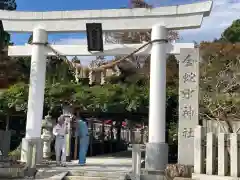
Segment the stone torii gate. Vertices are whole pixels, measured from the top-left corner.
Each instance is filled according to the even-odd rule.
[[[150,90],[149,121],[149,141],[146,147],[146,170],[152,170],[163,171],[168,163],[168,146],[165,141],[165,134],[166,124],[165,120],[166,100],[166,62],[167,54],[171,53],[176,54],[180,54],[180,48],[193,48],[193,44],[167,44],[167,29],[176,30],[198,28],[201,26],[204,17],[209,16],[212,5],[212,0],[198,3],[177,6],[161,7],[150,9],[123,9],[101,10],[65,11],[41,12],[0,11],[0,19],[3,21],[4,29],[9,32],[33,32],[33,45],[19,46],[9,46],[9,56],[31,56],[31,68],[27,116],[26,131],[26,135],[25,139],[36,142],[41,137],[41,124],[43,113],[43,106],[45,82],[46,60],[46,55],[55,55],[43,44],[48,42],[48,33],[63,32],[86,32],[86,23],[102,23],[103,31],[146,31],[152,28],[151,40],[159,40],[150,46],[139,52],[139,54],[151,54]],[[127,54],[136,48],[141,46],[141,44],[123,45],[105,45],[104,52],[91,53],[87,51],[87,46],[83,45],[53,45],[52,47],[58,51],[63,55],[93,56],[106,55],[120,55]]]

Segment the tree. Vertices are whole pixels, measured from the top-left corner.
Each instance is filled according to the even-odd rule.
[[[7,56],[7,49],[6,47],[10,44],[10,35],[8,32],[4,31],[3,30],[3,26],[2,28],[0,23],[0,32],[2,32],[0,36],[0,76],[0,88],[3,88],[8,87],[9,83],[9,81],[13,81],[11,80],[17,77],[17,76],[14,77],[10,71],[12,71],[16,69],[13,64],[14,64],[12,60],[12,59]],[[16,8],[16,4],[15,0],[1,0],[0,3],[0,9],[3,10],[15,10]]]
[[[31,44],[33,40],[33,34],[31,34],[28,40],[28,44]]]
[[[17,82],[26,82],[26,84],[29,80],[30,68],[30,57],[17,57],[19,58],[13,57],[9,57],[4,55],[1,60],[0,63],[0,88],[7,88],[11,85]]]
[[[9,120],[11,115],[16,114],[21,114],[21,112],[26,112],[27,106],[27,98],[28,96],[27,91],[27,87],[25,84],[21,83],[20,83],[12,86],[8,89],[4,91],[0,94],[0,114],[5,116],[6,118],[6,130],[9,130]]]
[[[16,1],[14,0],[1,0],[0,3],[0,9],[5,10],[16,10],[17,6]]]
[[[236,132],[240,129],[234,129],[234,124],[239,121],[240,113],[240,98],[239,100],[240,78],[239,72],[240,70],[240,45],[236,42],[240,42],[240,19],[233,21],[232,25],[224,30],[220,39],[215,39],[213,43],[209,42],[202,42],[200,46],[202,57],[202,62],[200,70],[201,79],[200,77],[201,94],[200,107],[201,115],[202,119],[211,120],[217,122],[223,132]]]
[[[239,34],[240,26],[240,20],[235,20],[233,24],[224,31],[221,38],[218,40],[215,39],[213,43],[205,42],[201,43],[200,45],[202,57],[202,62],[200,70],[200,76],[201,74],[200,83],[200,113],[200,117],[202,121],[205,120],[210,121],[212,125],[217,123],[217,124],[220,129],[220,132],[229,133],[238,133],[240,129],[239,127],[240,115],[240,73],[239,75],[240,67],[240,44],[236,42],[240,42]],[[230,160],[230,149],[231,148],[227,147],[228,155],[228,160]],[[219,129],[217,127],[215,131]],[[215,125],[212,127],[216,127]]]
[[[147,113],[148,109],[148,96],[149,88],[132,85],[116,84],[108,84],[104,86],[97,86],[89,87],[89,86],[71,83],[59,83],[55,84],[46,84],[44,106],[50,110],[56,107],[64,105],[72,105],[76,107],[79,107],[81,111],[91,112],[108,113],[120,113],[143,112]],[[21,111],[26,112],[27,108],[28,89],[28,85],[23,83],[19,83],[12,86],[3,93],[0,100],[1,104],[3,111],[7,109],[13,109],[16,111]]]
[[[226,28],[222,34],[221,38],[217,41],[227,42],[234,43],[240,42],[240,19],[238,19],[234,21],[233,22],[228,28]]]
[[[0,10],[16,10],[17,7],[16,2],[15,0],[1,0],[0,3]],[[0,38],[0,42],[2,40],[10,42],[10,36],[6,31],[3,37],[5,38],[1,39]],[[1,29],[1,24],[0,27]],[[7,43],[6,45],[8,45]]]
[[[9,108],[7,109],[11,109],[14,111],[25,111],[27,110],[27,106],[28,90],[28,85],[27,85],[23,83],[19,83],[10,87],[5,91],[3,93],[1,97],[3,101],[4,107]]]
[[[240,120],[240,90],[240,77],[239,73],[240,69],[239,53],[240,47],[239,45],[234,45],[230,43],[202,43],[200,46],[203,57],[202,58],[202,62],[200,70],[201,76],[200,82],[201,92],[200,109],[203,120],[204,119],[212,120],[217,122],[221,128],[222,132],[234,132],[239,130],[233,128],[235,122]]]

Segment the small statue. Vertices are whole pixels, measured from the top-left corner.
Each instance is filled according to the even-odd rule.
[[[52,117],[48,114],[45,118],[42,123],[42,129],[43,129],[41,137],[43,141],[43,158],[46,159],[50,159],[51,155],[51,143],[53,139],[53,135],[52,132],[53,126]]]

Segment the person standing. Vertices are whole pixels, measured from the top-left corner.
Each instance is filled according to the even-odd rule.
[[[53,130],[53,134],[55,137],[55,149],[56,159],[57,165],[66,166],[66,139],[65,135],[67,134],[67,129],[65,123],[65,119],[63,115],[61,115],[58,119],[58,123],[54,126]],[[61,158],[60,159],[61,152],[62,154]]]
[[[79,165],[83,165],[82,166],[86,164],[86,156],[88,151],[89,143],[89,139],[88,126],[83,117],[79,116],[78,118],[77,116],[77,133],[79,137]]]

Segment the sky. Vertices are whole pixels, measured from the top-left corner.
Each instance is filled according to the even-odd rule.
[[[219,38],[224,29],[230,25],[233,21],[240,17],[240,0],[214,0],[213,8],[211,13],[209,17],[205,17],[201,28],[181,31],[179,31],[180,35],[180,42],[191,42],[195,41],[199,42],[204,41],[210,41],[215,38]],[[129,6],[129,0],[64,0],[16,0],[17,4],[17,11],[38,11],[73,10],[102,9],[106,9],[119,8]],[[77,33],[69,33],[67,34],[55,34],[49,35],[49,42],[57,44],[81,44],[86,43],[85,34]],[[155,6],[160,6],[177,5],[191,3],[202,0],[145,0]],[[18,45],[22,45],[26,43],[29,37],[29,34],[12,34],[11,39],[14,43]]]

